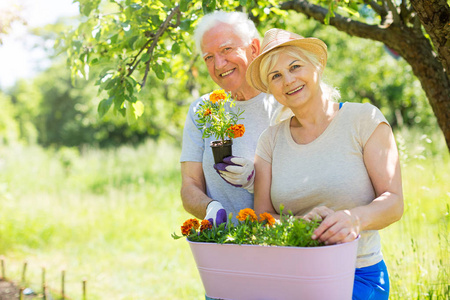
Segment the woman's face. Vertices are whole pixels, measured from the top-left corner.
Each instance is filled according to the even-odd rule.
[[[292,109],[296,108],[314,100],[319,95],[320,85],[319,79],[320,75],[316,67],[312,64],[301,54],[300,55],[303,59],[303,61],[288,54],[281,52],[277,61],[273,68],[270,69],[267,75],[268,85],[270,93],[273,94],[277,101],[286,106]]]

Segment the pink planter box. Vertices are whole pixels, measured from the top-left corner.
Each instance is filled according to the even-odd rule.
[[[277,299],[284,300],[295,299],[308,300],[312,299],[325,300],[350,300],[352,295],[358,239],[352,242],[337,245],[318,247],[288,247],[200,243],[188,241],[199,271],[207,296],[213,298],[239,300],[266,300]]]

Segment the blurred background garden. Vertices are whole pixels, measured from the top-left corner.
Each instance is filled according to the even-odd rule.
[[[42,268],[46,267],[46,281],[51,290],[59,291],[61,270],[66,270],[66,293],[72,299],[82,299],[81,281],[86,280],[88,299],[204,299],[204,290],[187,243],[181,240],[175,241],[170,237],[189,216],[183,209],[179,193],[181,182],[179,158],[184,120],[189,104],[199,96],[217,87],[209,78],[203,63],[195,53],[184,51],[167,61],[172,73],[157,69],[148,74],[146,85],[139,91],[139,98],[144,108],[141,117],[135,118],[112,109],[98,113],[107,91],[98,89],[102,84],[97,77],[74,74],[73,61],[68,58],[67,38],[84,18],[79,12],[78,2],[41,0],[36,1],[16,1],[23,6],[0,5],[1,22],[12,16],[7,31],[0,32],[0,74],[0,253],[6,261],[7,279],[39,291]],[[393,127],[400,153],[405,201],[405,212],[402,220],[381,232],[384,256],[391,275],[391,299],[450,299],[450,159],[448,146],[420,83],[413,73],[409,64],[382,43],[350,36],[297,13],[287,12],[281,20],[282,25],[305,36],[319,37],[327,43],[330,52],[324,80],[340,89],[343,101],[372,103],[381,109]],[[40,9],[35,3],[46,2],[41,8],[48,13],[65,3],[65,8],[41,23],[26,22],[31,10]],[[6,48],[13,43],[20,45],[27,51],[6,52]],[[24,261],[28,262],[26,282],[20,282]],[[14,68],[30,68],[29,73],[13,72]],[[259,28],[261,33],[274,25],[269,22]],[[41,54],[30,61],[37,50]],[[193,44],[187,38],[186,46]]]

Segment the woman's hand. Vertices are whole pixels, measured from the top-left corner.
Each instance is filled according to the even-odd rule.
[[[348,242],[355,240],[358,236],[360,232],[360,222],[359,218],[348,210],[343,210],[335,212],[329,213],[325,210],[322,209],[321,211],[327,213],[326,217],[322,221],[320,226],[314,231],[312,238],[317,239],[323,242],[327,245],[332,244],[338,244]]]
[[[319,206],[321,207],[316,207],[308,213],[306,215],[302,216],[302,218],[308,221],[321,221],[327,217],[330,213],[331,214],[335,212],[331,209],[325,206]]]

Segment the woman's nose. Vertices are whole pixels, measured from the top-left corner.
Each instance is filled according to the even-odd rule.
[[[288,72],[287,71],[285,75],[284,73],[284,84],[287,85],[288,85],[295,81],[295,77],[291,74]]]

